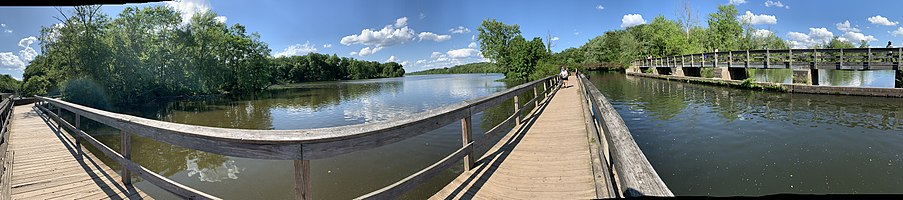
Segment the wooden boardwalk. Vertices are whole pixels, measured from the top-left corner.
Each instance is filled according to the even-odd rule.
[[[117,172],[113,170],[84,148],[80,150],[76,148],[74,138],[67,133],[60,133],[49,119],[38,114],[32,103],[15,107],[11,130],[9,151],[14,157],[13,161],[11,187],[11,198],[16,199],[149,199],[148,195],[130,185],[124,185],[120,182],[121,178]],[[78,153],[83,152],[84,157]]]
[[[480,159],[474,169],[463,173],[434,195],[431,199],[592,199],[597,197],[589,144],[582,104],[583,98],[580,93],[573,75],[569,84],[573,86],[560,89],[552,98],[549,104],[543,109],[538,110],[539,116],[529,120],[509,133]]]

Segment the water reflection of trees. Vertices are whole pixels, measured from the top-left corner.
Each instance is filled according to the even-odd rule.
[[[752,68],[748,69],[747,68],[748,74],[757,81],[760,82],[785,83],[792,83],[793,73],[793,69],[757,69]]]
[[[736,89],[727,87],[683,83],[672,81],[634,77],[626,78],[622,75],[601,75],[593,78],[593,82],[609,97],[618,101],[633,101],[634,109],[642,109],[661,120],[668,120],[678,115],[689,105],[694,107],[701,106],[712,110],[728,121],[756,116],[771,121],[787,121],[797,125],[804,124],[831,124],[850,127],[884,130],[903,130],[903,102],[893,98],[829,95],[797,94]]]

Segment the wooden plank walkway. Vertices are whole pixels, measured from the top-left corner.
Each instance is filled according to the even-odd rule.
[[[432,199],[596,199],[596,190],[582,104],[583,99],[576,84],[576,78],[572,76],[569,84],[574,86],[560,89],[545,108],[538,111],[539,116],[515,128],[481,158],[474,169],[463,173],[430,198]]]
[[[14,115],[11,127],[9,151],[14,155],[11,185],[11,198],[16,199],[150,199],[147,194],[130,185],[122,185],[119,174],[106,165],[84,148],[80,150],[76,148],[74,139],[70,134],[58,132],[56,124],[38,114],[32,103],[14,107]],[[84,156],[78,155],[79,151],[83,152]]]

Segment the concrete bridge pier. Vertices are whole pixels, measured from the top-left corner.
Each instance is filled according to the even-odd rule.
[[[676,76],[685,76],[685,72],[683,71],[682,67],[673,67],[670,69],[672,73],[671,75]]]
[[[818,85],[818,80],[819,78],[817,69],[794,69],[793,72],[793,83],[796,84],[817,85]]]

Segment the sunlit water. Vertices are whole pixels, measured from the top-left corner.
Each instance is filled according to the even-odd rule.
[[[272,90],[249,97],[216,97],[166,102],[155,105],[148,105],[146,109],[134,108],[120,109],[121,112],[167,121],[195,125],[248,129],[276,129],[280,130],[318,128],[389,121],[431,109],[485,96],[508,88],[508,84],[496,81],[504,77],[500,74],[469,74],[465,75],[430,75],[355,81],[346,81],[296,85],[291,89]],[[294,199],[292,161],[250,159],[225,156],[187,149],[135,136],[133,140],[132,158],[140,164],[175,181],[216,196],[231,199]],[[320,199],[350,199],[384,187],[432,164],[461,147],[461,123],[452,123],[437,130],[387,146],[343,155],[336,157],[311,161],[311,170],[313,197]],[[509,101],[473,116],[474,134],[479,134],[503,120],[512,113],[513,104]],[[430,196],[461,172],[461,164],[447,171],[402,198],[421,199]],[[92,134],[114,149],[119,149],[118,130],[84,122]],[[141,189],[159,198],[175,198],[168,193],[146,182],[140,181],[135,184]],[[113,162],[105,161],[118,169]]]
[[[903,107],[903,100],[895,98],[797,94],[746,90],[723,87],[627,76],[622,73],[590,73],[591,80],[610,100],[623,118],[638,144],[663,180],[676,195],[712,195],[716,196],[755,195],[782,193],[903,193]]]

